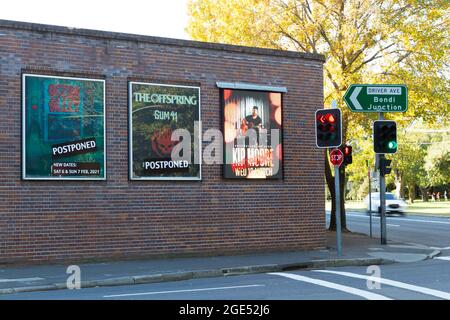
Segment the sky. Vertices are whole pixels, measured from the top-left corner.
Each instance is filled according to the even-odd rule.
[[[187,7],[188,0],[73,0],[69,1],[57,0],[0,0],[0,19],[22,21],[80,28],[120,32],[165,37],[183,39],[190,39],[184,30],[188,22]]]

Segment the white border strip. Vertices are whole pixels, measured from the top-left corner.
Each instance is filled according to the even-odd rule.
[[[216,85],[218,88],[225,89],[248,90],[263,91],[275,92],[286,93],[288,92],[286,87],[271,86],[255,84],[248,83],[232,82],[216,82]]]

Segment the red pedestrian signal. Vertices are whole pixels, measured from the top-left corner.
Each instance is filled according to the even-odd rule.
[[[352,147],[348,145],[345,145],[343,149],[344,157],[344,165],[347,165],[352,163]]]
[[[321,109],[316,111],[316,123],[315,127],[316,135],[316,145],[320,148],[339,147],[342,142],[342,123],[341,110],[337,108],[331,109]]]

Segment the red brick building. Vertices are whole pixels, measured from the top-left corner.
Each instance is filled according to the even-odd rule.
[[[315,148],[314,125],[314,112],[323,105],[323,56],[310,54],[87,30],[0,20],[0,263],[73,261],[168,256],[208,255],[253,252],[283,251],[323,247],[325,243],[323,152]],[[283,95],[283,178],[274,180],[224,179],[221,165],[202,165],[201,181],[138,181],[129,179],[128,138],[128,85],[130,81],[173,84],[200,87],[202,129],[222,128],[221,100],[218,82],[251,84],[255,86],[282,87],[288,89]],[[105,79],[106,179],[97,181],[47,181],[22,179],[22,74]]]

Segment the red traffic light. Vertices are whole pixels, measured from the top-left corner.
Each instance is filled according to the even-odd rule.
[[[352,163],[352,147],[350,145],[346,145],[342,148],[344,155],[344,164],[347,165]]]
[[[350,146],[345,146],[344,150],[344,154],[346,155],[350,155],[352,150],[352,147]]]
[[[336,121],[334,116],[331,114],[326,114],[326,116],[325,116],[328,122],[333,123]]]
[[[321,109],[316,111],[316,121],[315,125],[316,133],[316,143],[317,147],[321,148],[338,147],[341,143],[342,139],[341,116],[341,110],[336,108],[331,109]]]
[[[323,125],[326,122],[333,123],[337,120],[335,118],[332,114],[328,113],[323,115],[318,115],[318,119]]]

